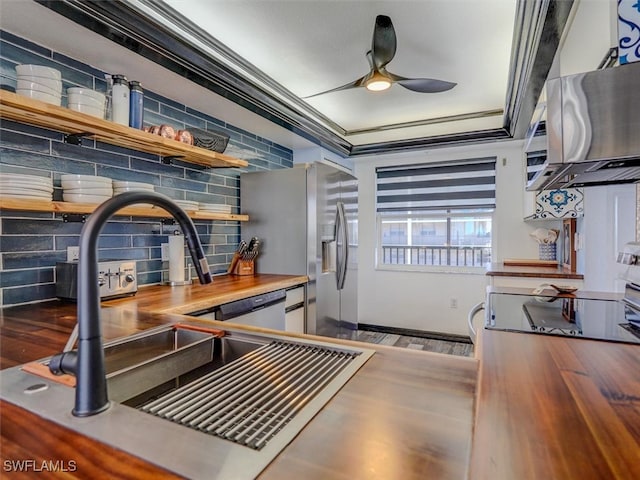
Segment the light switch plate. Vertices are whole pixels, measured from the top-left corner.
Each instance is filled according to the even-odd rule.
[[[67,260],[68,262],[77,261],[79,260],[79,246],[68,246],[67,249]]]

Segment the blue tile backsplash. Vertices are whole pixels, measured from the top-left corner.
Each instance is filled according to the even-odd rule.
[[[162,164],[159,156],[102,143],[85,137],[79,146],[64,143],[64,135],[59,132],[6,120],[0,122],[0,171],[52,177],[54,184],[54,200],[62,200],[60,176],[67,173],[95,175],[154,184],[156,191],[172,198],[231,205],[234,212],[240,212],[239,174],[244,171],[288,168],[293,165],[293,153],[289,149],[150,91],[145,91],[145,124],[169,124],[177,128],[196,127],[226,132],[230,137],[229,145],[225,153],[249,161],[249,166],[243,169],[222,168],[207,168],[176,160],[170,165]],[[65,222],[61,215],[47,212],[23,212],[0,210],[0,282],[1,302],[4,306],[55,299],[55,262],[66,260],[66,247],[78,245],[81,223]],[[163,225],[158,218],[114,217],[105,227],[99,241],[99,259],[136,259],[139,285],[159,283],[168,276],[167,263],[161,261],[161,245],[177,227],[173,225]],[[3,88],[16,88],[15,64],[30,63],[50,66],[62,71],[63,90],[70,86],[84,86],[105,92],[104,72],[7,32],[0,30],[0,83]],[[231,221],[208,221],[196,220],[195,224],[213,274],[225,272],[240,238],[240,223]]]

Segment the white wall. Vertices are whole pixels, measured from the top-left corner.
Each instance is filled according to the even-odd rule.
[[[635,241],[636,231],[636,185],[616,185],[605,187],[591,187],[584,189],[584,206],[582,255],[578,259],[578,268],[584,272],[585,278],[584,289],[591,291],[606,291],[623,292],[625,281],[620,278],[626,270],[626,266],[616,263],[617,253],[621,251],[625,243]]]
[[[435,149],[391,155],[374,156],[354,159],[356,176],[359,180],[359,291],[358,306],[360,323],[456,334],[467,335],[466,316],[471,307],[484,299],[487,278],[483,271],[478,273],[437,273],[375,270],[376,249],[375,168],[380,166],[453,160],[493,155],[497,156],[496,175],[496,210],[494,218],[492,235],[494,261],[501,261],[505,258],[538,258],[537,245],[528,234],[540,224],[528,224],[523,221],[524,185],[523,141],[509,141],[470,146]],[[450,308],[451,298],[457,299],[458,308]]]
[[[549,78],[580,73],[596,69],[610,48],[617,45],[617,2],[613,0],[582,0],[575,3],[572,11],[573,15],[570,28],[562,42],[560,55],[555,57],[557,70],[551,74]]]

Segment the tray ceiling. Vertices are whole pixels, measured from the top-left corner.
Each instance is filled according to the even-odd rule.
[[[166,4],[319,114],[317,119],[354,145],[502,127],[507,90],[516,5],[515,0],[401,1],[337,1],[325,0],[303,1],[278,0],[268,1],[246,0],[222,1],[190,0],[165,0]],[[307,99],[305,97],[342,85],[363,76],[369,69],[365,53],[370,49],[375,19],[380,13],[392,18],[397,37],[397,52],[387,69],[401,76],[436,78],[458,83],[452,90],[439,93],[416,93],[394,84],[388,91],[374,93],[362,88],[330,93]],[[253,71],[243,73],[251,77]]]
[[[523,138],[570,17],[574,1],[460,0],[388,0],[123,0],[116,2],[76,0],[49,1],[38,0],[17,5],[40,4],[96,34],[123,47],[179,77],[194,81],[193,93],[203,88],[216,94],[208,104],[215,104],[217,97],[261,118],[253,121],[254,127],[264,120],[300,139],[321,146],[339,154],[352,156],[498,139]],[[453,89],[438,93],[416,93],[395,84],[388,90],[377,94],[360,88],[306,97],[353,81],[370,71],[366,55],[371,46],[375,17],[382,14],[392,18],[397,38],[397,53],[386,68],[396,75],[439,79],[457,83]],[[24,22],[10,22],[17,32],[28,30],[33,38],[53,47],[65,44],[65,38],[28,27]],[[101,43],[93,40],[62,49],[82,59],[84,50]],[[106,69],[116,60],[103,50],[99,55]],[[235,108],[227,109],[223,117],[228,119]],[[147,85],[153,87],[157,82],[147,78]],[[235,123],[251,131],[252,126]]]

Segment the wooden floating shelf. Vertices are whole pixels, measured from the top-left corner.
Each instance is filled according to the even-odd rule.
[[[0,210],[31,211],[63,213],[76,214],[91,214],[98,206],[98,204],[80,203],[34,200],[24,200],[12,198],[6,198],[0,197]],[[121,216],[136,216],[166,218],[173,218],[163,208],[139,207],[131,206],[121,209],[114,215]],[[249,221],[248,215],[218,213],[186,210],[186,212],[192,219],[201,220]]]
[[[528,259],[503,259],[503,265],[508,266],[517,266],[540,267],[558,267],[559,265],[557,260],[550,260]]]
[[[183,143],[172,139],[168,139],[146,132],[62,107],[31,99],[8,91],[0,90],[0,117],[11,120],[51,129],[69,134],[81,134],[109,144],[133,149],[166,157],[179,157],[182,161],[209,167],[246,167],[249,162],[226,155]]]

